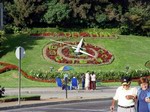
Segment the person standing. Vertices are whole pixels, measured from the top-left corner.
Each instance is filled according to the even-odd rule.
[[[91,74],[93,73],[89,73],[90,76],[89,81],[89,90],[93,89],[92,88],[92,87]]]
[[[85,88],[85,74],[83,72],[81,75],[82,86],[82,90],[86,89]]]
[[[115,111],[114,110],[115,102],[118,101],[118,105],[117,112],[135,112],[135,101],[137,93],[137,89],[135,88],[131,88],[130,86],[131,82],[131,78],[129,77],[123,77],[122,80],[122,84],[121,86],[117,88],[115,95],[113,98],[112,103],[110,107],[111,112]]]
[[[149,81],[146,77],[142,77],[140,78],[138,84],[139,82],[140,88],[138,89],[137,100],[137,112],[150,112],[150,94]]]
[[[88,90],[89,90],[90,80],[90,75],[88,70],[85,74],[85,89]]]
[[[90,77],[91,77],[91,87],[92,85],[91,89],[95,90],[96,88],[96,76],[94,72],[95,71],[93,71]]]

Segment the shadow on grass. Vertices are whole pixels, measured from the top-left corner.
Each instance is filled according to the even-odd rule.
[[[20,46],[21,46],[26,49],[32,49],[33,47],[31,46],[36,45],[36,40],[43,39],[41,38],[30,37],[29,35],[21,34],[19,35],[6,35],[6,39],[2,44],[3,49],[0,54],[0,58],[9,52],[10,52],[14,51],[15,53],[16,48]]]

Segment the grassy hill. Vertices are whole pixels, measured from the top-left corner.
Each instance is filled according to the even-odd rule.
[[[131,70],[132,69],[147,69],[144,65],[146,61],[150,60],[150,56],[149,51],[150,53],[150,46],[149,48],[150,42],[150,38],[135,36],[129,35],[131,36],[121,36],[120,35],[118,39],[106,39],[94,38],[96,39],[90,38],[85,38],[85,42],[88,43],[105,48],[113,54],[115,58],[113,62],[111,64],[99,66],[100,65],[87,65],[81,66],[77,65],[73,65],[75,71],[82,72],[86,72],[87,70],[94,71],[125,71],[126,66],[129,66]],[[17,65],[18,65],[18,61],[15,55],[15,53],[16,47],[21,46],[25,48],[26,54],[24,58],[22,60],[22,69],[26,72],[28,73],[33,70],[50,71],[50,67],[54,67],[54,70],[56,70],[62,66],[64,65],[62,64],[58,64],[45,60],[42,54],[42,49],[43,51],[44,46],[50,42],[50,38],[34,38],[27,35],[9,35],[7,36],[8,40],[3,44],[6,46],[5,53],[0,59],[0,61],[10,63]],[[0,74],[1,75],[0,80],[0,85],[4,85],[6,87],[10,87],[17,84],[17,77],[18,72],[13,70],[5,73]],[[37,82],[28,80],[29,79],[22,78],[23,86],[23,87],[38,86],[50,86],[50,84],[42,83]],[[54,38],[52,39],[67,41],[79,41],[80,39],[81,38],[63,39],[58,38]]]

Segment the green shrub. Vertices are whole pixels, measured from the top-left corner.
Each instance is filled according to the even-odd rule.
[[[120,34],[125,35],[129,35],[130,33],[129,27],[127,25],[123,25],[119,28]]]
[[[17,101],[18,100],[18,96],[5,96],[1,98],[0,97],[0,102],[6,102]],[[28,96],[21,96],[20,100],[21,98],[21,101],[32,100],[40,100],[40,96],[38,95],[32,95]]]
[[[57,61],[59,61],[63,59],[61,56],[56,56],[55,59]]]
[[[40,79],[45,79],[49,80],[50,79],[54,79],[58,76],[61,76],[62,77],[60,73],[56,72],[48,71],[37,71],[34,70],[30,71],[29,75],[33,76]]]
[[[18,27],[11,25],[5,25],[4,30],[6,34],[24,34],[29,32],[29,30],[25,28],[23,29],[22,29],[19,27]]]
[[[128,73],[124,71],[111,71],[107,72],[101,71],[95,72],[97,80],[102,81],[110,81],[108,80],[118,81],[122,78],[121,77],[125,76],[129,76],[133,78],[137,78],[143,76],[148,76],[150,75],[150,71],[148,70],[130,70]],[[45,72],[41,71],[31,71],[30,74],[31,75],[38,78],[47,80],[51,79],[55,79],[57,77],[63,78],[64,77],[64,73],[54,72],[56,71],[51,72],[45,71],[47,72],[43,71]],[[79,81],[81,80],[81,75],[82,73],[74,71],[70,71],[72,72],[66,73],[70,76],[68,78],[70,79],[75,76],[76,77],[80,80]]]
[[[146,21],[144,25],[142,27],[143,32],[145,32],[149,38],[150,36],[150,20]]]

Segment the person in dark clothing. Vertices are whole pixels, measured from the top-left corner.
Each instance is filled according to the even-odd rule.
[[[86,89],[85,88],[85,74],[83,72],[81,75],[82,86],[82,90]]]

